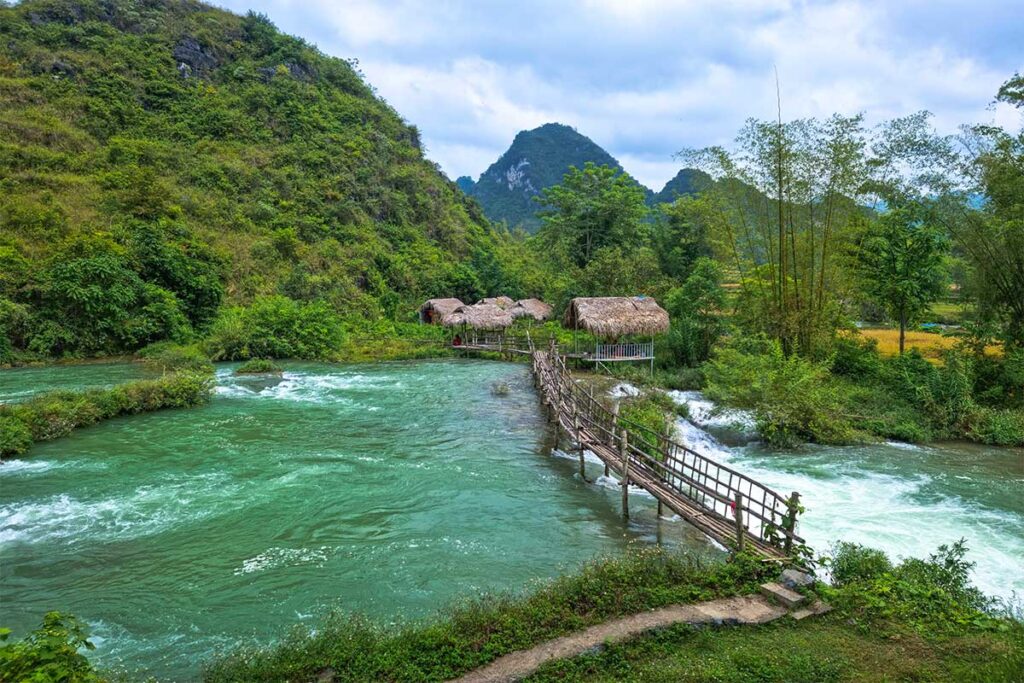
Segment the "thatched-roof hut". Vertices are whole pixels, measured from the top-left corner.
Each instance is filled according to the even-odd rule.
[[[667,331],[669,327],[669,317],[667,312],[659,306],[654,299],[642,296],[636,297],[608,297],[576,298],[571,301],[566,311],[564,319],[566,327],[585,330],[601,338],[615,338],[626,335],[652,335]]]
[[[525,317],[529,317],[539,322],[548,320],[552,317],[553,311],[553,307],[535,298],[518,300],[509,310],[514,319]]]
[[[495,305],[481,302],[471,306],[465,305],[461,306],[444,318],[443,323],[446,327],[455,327],[466,326],[476,330],[502,330],[512,325],[513,321],[512,315],[507,311]]]
[[[503,309],[510,309],[514,306],[515,302],[514,300],[507,296],[502,295],[502,296],[486,298],[480,300],[474,305],[493,305]]]
[[[420,308],[419,313],[420,322],[430,324],[441,324],[444,318],[454,312],[455,310],[464,305],[462,301],[457,298],[439,298],[427,300]]]

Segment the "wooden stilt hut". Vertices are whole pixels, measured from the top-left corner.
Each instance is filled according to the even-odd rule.
[[[479,302],[473,305],[463,305],[444,318],[443,323],[446,327],[459,329],[465,336],[457,334],[453,339],[453,345],[503,348],[504,331],[513,324],[512,315],[506,310],[494,304]]]
[[[599,365],[608,362],[649,361],[653,373],[654,355],[654,335],[665,332],[669,329],[669,315],[653,298],[642,296],[632,297],[600,297],[576,298],[571,301],[565,313],[564,324],[576,332],[582,329],[598,338],[593,351],[581,354],[581,358]],[[623,338],[648,337],[646,341],[641,340],[631,341]],[[576,351],[580,351],[577,342]]]
[[[434,298],[426,301],[419,309],[419,319],[421,323],[428,324],[442,324],[444,318],[452,313],[458,308],[464,305],[462,301],[457,298]]]

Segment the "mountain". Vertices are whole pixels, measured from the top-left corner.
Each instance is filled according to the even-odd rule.
[[[353,320],[412,317],[413,304],[438,295],[474,298],[491,293],[487,273],[502,272],[503,288],[515,289],[493,260],[498,238],[479,209],[422,154],[419,132],[376,95],[351,62],[328,57],[301,39],[282,34],[261,14],[240,16],[190,0],[29,0],[0,6],[0,342],[46,354],[116,353],[162,338],[185,338],[204,329],[223,306],[274,295],[324,303]]]
[[[696,169],[681,169],[676,176],[669,180],[661,191],[650,196],[649,205],[654,206],[663,203],[670,203],[680,196],[695,195],[713,183],[711,176],[704,172]]]
[[[489,219],[513,227],[520,226],[534,233],[541,223],[536,214],[542,208],[534,199],[543,189],[560,183],[571,165],[581,169],[587,161],[623,170],[618,161],[597,144],[571,127],[557,123],[547,123],[535,129],[518,133],[507,151],[474,182],[469,176],[458,177],[456,184],[464,193],[475,198]],[[661,203],[670,203],[679,196],[695,194],[714,181],[709,175],[696,169],[682,169],[657,194],[645,187],[648,204],[653,207]]]
[[[535,216],[540,207],[533,199],[543,189],[560,183],[570,166],[583,167],[586,161],[622,169],[617,160],[594,142],[571,127],[557,123],[547,123],[535,129],[518,133],[507,151],[481,175],[478,181],[467,192],[478,201],[487,217],[496,222],[505,222],[510,227],[521,226],[532,232],[540,226],[540,220]]]

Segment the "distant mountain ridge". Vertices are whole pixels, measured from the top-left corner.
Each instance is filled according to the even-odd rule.
[[[518,133],[507,151],[475,181],[470,176],[461,176],[454,182],[464,193],[475,198],[490,220],[535,232],[542,224],[537,214],[542,208],[534,199],[546,188],[560,183],[571,166],[582,168],[588,161],[597,165],[607,165],[625,172],[621,164],[603,148],[570,126],[558,123],[548,123],[536,128]],[[644,189],[650,204],[674,201],[677,196],[694,193],[711,180],[710,176],[693,169],[682,169],[658,194],[638,183]]]

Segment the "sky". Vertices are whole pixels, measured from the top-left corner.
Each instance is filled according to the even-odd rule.
[[[282,31],[303,37],[329,55],[357,60],[368,81],[403,117],[420,128],[427,153],[452,178],[467,174],[475,179],[506,150],[517,132],[552,121],[571,125],[615,156],[627,171],[657,191],[682,167],[673,156],[682,149],[730,144],[747,118],[776,118],[776,70],[784,119],[863,113],[869,125],[924,109],[932,111],[937,129],[951,133],[962,123],[990,123],[1019,128],[1020,113],[991,103],[997,90],[1015,71],[1024,71],[1024,0],[878,0],[814,1],[688,0],[219,0],[218,4],[239,13],[251,9],[267,15]]]

